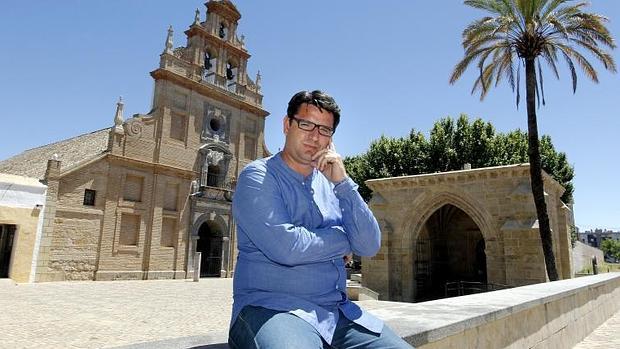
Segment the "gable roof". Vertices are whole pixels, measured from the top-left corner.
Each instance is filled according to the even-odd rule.
[[[47,162],[55,154],[57,154],[62,166],[61,170],[70,167],[74,166],[106,152],[108,144],[108,135],[110,128],[100,130],[96,131],[28,150],[0,162],[0,173],[5,173],[41,179],[44,177],[47,166]]]

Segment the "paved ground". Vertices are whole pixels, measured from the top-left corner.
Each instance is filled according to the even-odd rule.
[[[197,346],[214,338],[221,338],[228,327],[232,302],[232,279],[202,279],[197,283],[187,280],[88,282],[69,282],[26,284],[15,284],[9,280],[0,280],[0,348],[107,348],[154,341],[158,344],[142,346],[150,348],[188,347]],[[175,345],[171,345],[170,339],[175,339]]]
[[[232,279],[202,279],[197,283],[187,280],[88,282],[70,282],[27,284],[16,284],[9,280],[0,279],[0,348],[122,348],[126,349],[183,348],[222,348],[216,345],[204,346],[204,343],[225,342],[232,301],[231,297]],[[620,348],[620,311],[574,348],[581,349]]]
[[[572,349],[616,349],[620,348],[620,312],[617,313],[600,326],[581,342]]]

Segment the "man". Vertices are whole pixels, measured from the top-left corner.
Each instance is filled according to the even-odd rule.
[[[351,253],[363,256],[374,256],[380,247],[381,234],[375,218],[356,190],[357,186],[347,175],[342,159],[336,152],[331,138],[340,120],[340,109],[332,97],[320,91],[303,91],[294,95],[290,101],[283,122],[286,139],[284,149],[278,154],[252,162],[240,173],[233,200],[233,215],[237,223],[238,257],[234,279],[234,302],[229,341],[232,348],[395,348],[411,348],[379,320],[348,300],[346,293],[346,276],[343,257]]]

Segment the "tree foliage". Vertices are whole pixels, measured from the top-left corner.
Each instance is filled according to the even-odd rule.
[[[601,249],[604,253],[605,255],[610,256],[617,260],[620,259],[620,241],[615,240],[611,239],[606,239],[602,241],[601,245]]]
[[[383,136],[371,143],[368,150],[362,154],[345,158],[344,162],[348,173],[360,186],[359,191],[364,199],[369,200],[372,192],[364,183],[367,179],[371,179],[459,170],[467,163],[476,168],[524,163],[528,162],[527,147],[527,134],[519,129],[506,133],[498,133],[491,123],[478,118],[470,122],[469,118],[463,114],[456,121],[450,117],[442,118],[435,123],[430,132],[428,139],[420,132],[413,129],[407,137],[394,138]],[[541,155],[544,170],[565,187],[566,191],[562,197],[562,202],[572,202],[574,169],[568,162],[566,153],[556,151],[549,136],[545,135],[541,140]]]

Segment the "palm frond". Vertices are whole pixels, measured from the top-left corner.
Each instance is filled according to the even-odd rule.
[[[537,83],[535,87],[539,103],[546,104],[542,65],[542,59],[556,78],[560,78],[558,61],[564,59],[569,69],[574,93],[577,85],[577,66],[594,82],[598,82],[598,73],[584,53],[591,55],[609,71],[616,72],[617,68],[614,58],[605,48],[614,49],[616,44],[606,25],[608,19],[601,15],[585,12],[584,8],[589,5],[585,0],[464,0],[465,5],[486,11],[490,14],[473,22],[462,32],[462,43],[464,50],[464,57],[455,67],[450,78],[450,83],[454,84],[475,61],[478,73],[472,88],[472,94],[480,90],[480,99],[484,98],[492,86],[497,87],[502,81],[507,81],[512,90],[516,92],[517,109],[520,101],[520,76],[525,60],[533,60],[535,64],[534,72]]]
[[[557,61],[557,56],[555,48],[551,45],[547,45],[543,48],[543,52],[541,54],[543,58],[546,62],[553,72],[556,78],[558,79],[560,78],[559,73],[557,66],[555,62]]]
[[[573,62],[571,58],[562,48],[559,49],[565,59],[571,73],[573,92],[574,93],[576,92],[577,82],[577,76],[575,67]]]
[[[576,61],[582,69],[588,78],[597,83],[598,83],[598,75],[596,71],[589,61],[580,53],[571,47],[567,45],[561,44],[556,45],[566,54]]]

